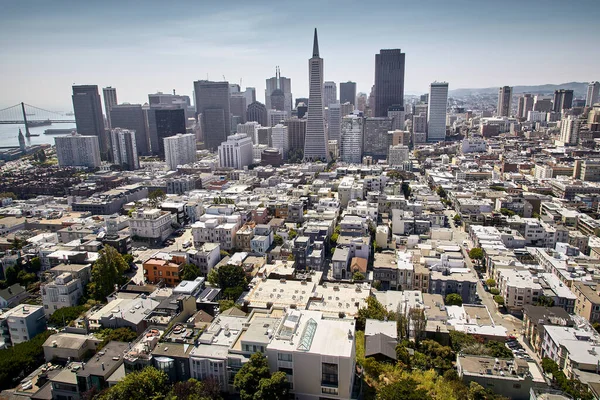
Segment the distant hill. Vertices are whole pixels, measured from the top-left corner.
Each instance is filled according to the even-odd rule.
[[[555,84],[550,84],[527,86],[513,86],[513,94],[527,93],[545,95],[553,94],[556,89],[573,89],[575,97],[586,98],[588,82],[567,82],[569,83]],[[448,96],[461,97],[476,94],[498,94],[498,87],[491,87],[489,88],[480,88],[470,89],[470,88],[450,90]]]

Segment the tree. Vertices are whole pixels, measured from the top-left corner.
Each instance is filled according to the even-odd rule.
[[[159,207],[160,204],[165,200],[166,196],[164,192],[160,189],[157,189],[148,194],[149,203],[155,208]]]
[[[471,259],[479,261],[483,259],[484,258],[484,254],[482,249],[478,247],[475,247],[471,249],[468,254]]]
[[[0,194],[0,199],[3,198],[9,198],[13,200],[17,200],[17,196],[12,192],[3,192],[1,193]]]
[[[210,378],[203,381],[199,381],[193,378],[190,379],[185,381],[176,382],[173,386],[167,397],[167,400],[209,400],[213,399],[217,400],[221,400],[220,389],[218,382]]]
[[[515,215],[516,213],[513,211],[509,209],[505,208],[501,208],[500,211],[501,214],[510,217]]]
[[[401,184],[401,190],[406,200],[407,199],[411,196],[410,195],[412,190],[409,184],[409,182],[403,181]]]
[[[534,303],[535,305],[540,306],[549,307],[553,307],[555,303],[553,298],[544,295],[540,295],[538,298],[537,302]]]
[[[539,219],[540,219],[540,214],[536,212],[533,212],[532,214],[532,218]]]
[[[477,343],[475,337],[466,333],[454,330],[451,330],[449,333],[451,348],[456,352],[463,350],[467,346]]]
[[[290,240],[292,240],[297,237],[298,234],[296,230],[292,229],[290,229],[288,236]]]
[[[439,197],[443,199],[447,198],[447,194],[445,190],[442,186],[438,186],[436,192]]]
[[[111,341],[126,342],[126,343],[135,341],[138,336],[136,332],[131,329],[126,327],[112,329],[108,328],[101,330],[98,332],[97,336],[103,340],[101,346],[103,347]]]
[[[417,345],[418,345],[425,331],[427,321],[425,313],[423,309],[413,308],[409,312],[408,316],[412,326],[414,334],[415,341]]]
[[[129,254],[124,254],[123,257],[124,261],[128,264],[126,265],[131,265],[133,263],[134,259],[133,255]]]
[[[209,273],[209,282],[213,281],[221,288],[226,299],[235,300],[242,294],[247,284],[245,272],[241,266],[237,265],[228,264],[223,266],[222,266],[216,270],[216,278],[213,272]]]
[[[265,356],[257,352],[252,355],[247,363],[243,365],[241,369],[236,374],[234,380],[234,387],[240,391],[240,396],[242,400],[251,400],[254,398],[254,394],[259,390],[259,386],[262,379],[269,379],[271,376],[267,360]]]
[[[504,305],[505,302],[503,297],[499,295],[495,295],[493,298],[496,303],[500,306]]]
[[[505,346],[502,342],[490,340],[491,341],[486,342],[485,346],[490,350],[490,356],[498,358],[506,358],[510,359],[514,358],[512,351]]]
[[[404,378],[385,386],[380,390],[378,391],[376,399],[381,400],[432,400],[433,398],[429,395],[425,389],[419,387],[418,383],[413,378]]]
[[[490,278],[485,281],[485,282],[487,286],[491,288],[496,286],[496,282],[495,279],[491,278]]]
[[[499,295],[500,294],[500,290],[497,288],[493,288],[489,289],[489,291],[491,294],[495,296],[495,295]]]
[[[453,220],[456,222],[460,222],[462,218],[461,219],[461,215],[457,213],[457,214],[454,215]]]
[[[357,329],[363,330],[367,319],[372,319],[383,320],[389,317],[389,313],[381,303],[373,296],[370,296],[366,298],[367,307],[360,308],[358,312],[357,323]]]
[[[201,273],[199,267],[194,264],[188,263],[184,265],[183,264],[181,278],[183,280],[188,280],[192,281],[199,277]]]
[[[357,271],[358,272],[354,272],[352,279],[355,281],[361,281],[365,279],[365,276],[361,273]]]
[[[218,286],[218,271],[216,268],[212,268],[209,272],[207,276],[207,280],[211,286]]]
[[[41,270],[41,261],[39,257],[34,257],[30,260],[29,265],[29,269],[34,272],[37,272]]]
[[[225,250],[220,250],[220,258],[222,259],[226,257],[229,257],[231,254]]]
[[[5,276],[8,287],[14,284],[17,283],[18,278],[18,274],[15,268],[11,266],[5,269]]]
[[[40,364],[44,362],[44,353],[42,345],[53,332],[51,331],[46,331],[25,342],[16,344],[14,346],[0,350],[0,390],[12,388],[21,380],[36,369]]]
[[[276,234],[274,237],[273,244],[274,242],[275,246],[279,246],[283,245],[284,241],[282,237],[280,235]]]
[[[168,392],[168,378],[165,372],[156,369],[152,367],[146,367],[142,371],[129,373],[116,384],[97,397],[100,400],[141,400],[160,399],[165,398]]]
[[[13,240],[12,245],[12,249],[16,250],[20,250],[28,243],[24,240],[22,240],[16,237]]]
[[[128,269],[128,265],[115,248],[107,245],[104,249],[100,251],[100,255],[92,269],[92,274],[91,292],[94,298],[98,300],[103,300],[111,293],[115,290],[115,286],[123,282],[123,273]]]
[[[67,326],[73,321],[80,317],[88,308],[84,306],[73,306],[71,307],[66,307],[60,308],[52,313],[48,320],[50,324],[56,327],[62,327]]]
[[[445,305],[451,306],[452,305],[461,306],[463,302],[462,298],[459,294],[455,293],[451,293],[445,296]]]
[[[289,398],[289,388],[290,386],[285,372],[279,371],[274,373],[270,378],[264,378],[260,380],[257,391],[253,395],[252,399],[257,400],[267,399],[272,400],[283,400]]]

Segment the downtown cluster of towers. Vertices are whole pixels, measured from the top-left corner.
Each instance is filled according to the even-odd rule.
[[[100,96],[96,85],[73,86],[73,104],[78,134],[97,136],[102,160],[113,161],[110,129],[118,127],[135,132],[135,151],[139,155],[154,155],[165,158],[164,138],[190,131],[190,121],[194,124],[197,138],[203,140],[205,148],[214,151],[234,132],[238,123],[254,121],[269,127],[269,120],[275,118],[278,122],[293,116],[307,119],[303,142],[303,157],[304,161],[329,160],[331,153],[328,146],[329,140],[343,141],[339,133],[328,134],[326,109],[339,107],[335,82],[324,82],[323,60],[320,56],[317,32],[315,28],[312,56],[309,60],[309,98],[296,99],[296,108],[292,109],[291,80],[280,76],[278,67],[275,77],[267,80],[266,105],[256,101],[255,89],[251,87],[242,92],[239,85],[205,80],[194,81],[194,107],[189,96],[159,93],[150,95],[148,104],[117,104],[116,88],[108,87],[103,89],[104,105],[106,112],[106,122],[103,115]],[[340,84],[340,100],[349,102],[353,112],[355,108],[366,116],[374,118],[389,118],[393,115],[399,121],[393,129],[404,129],[404,92],[405,54],[399,49],[380,50],[375,57],[375,81],[368,98],[363,94],[356,95],[356,83],[350,82]],[[430,142],[443,141],[446,134],[446,114],[448,94],[448,83],[431,83],[427,110],[416,117],[421,118],[419,126],[425,126],[421,133],[420,142]],[[344,107],[343,114],[349,113],[349,109]]]

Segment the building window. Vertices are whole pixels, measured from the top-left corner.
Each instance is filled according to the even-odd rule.
[[[330,363],[322,363],[322,385],[338,386],[338,365]]]
[[[292,362],[292,354],[280,353],[278,353],[278,360],[281,361]]]

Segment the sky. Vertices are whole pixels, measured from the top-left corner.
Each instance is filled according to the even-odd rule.
[[[281,75],[292,79],[293,97],[308,97],[308,63],[312,50],[313,28],[318,28],[320,53],[324,61],[324,78],[335,82],[356,81],[358,91],[369,93],[374,80],[374,58],[379,49],[399,48],[406,53],[405,94],[425,94],[431,81],[448,81],[451,89],[600,80],[600,52],[595,50],[594,27],[600,19],[598,0],[582,0],[572,4],[553,0],[478,0],[442,0],[338,1],[334,0],[272,1],[216,1],[198,0],[158,1],[0,0],[0,109],[22,102],[53,110],[71,110],[71,84],[93,84],[117,87],[118,102],[147,103],[147,94],[159,91],[192,95],[193,81],[198,79],[223,80],[257,88],[258,101],[264,101],[265,79],[275,75],[275,66],[280,65]]]

